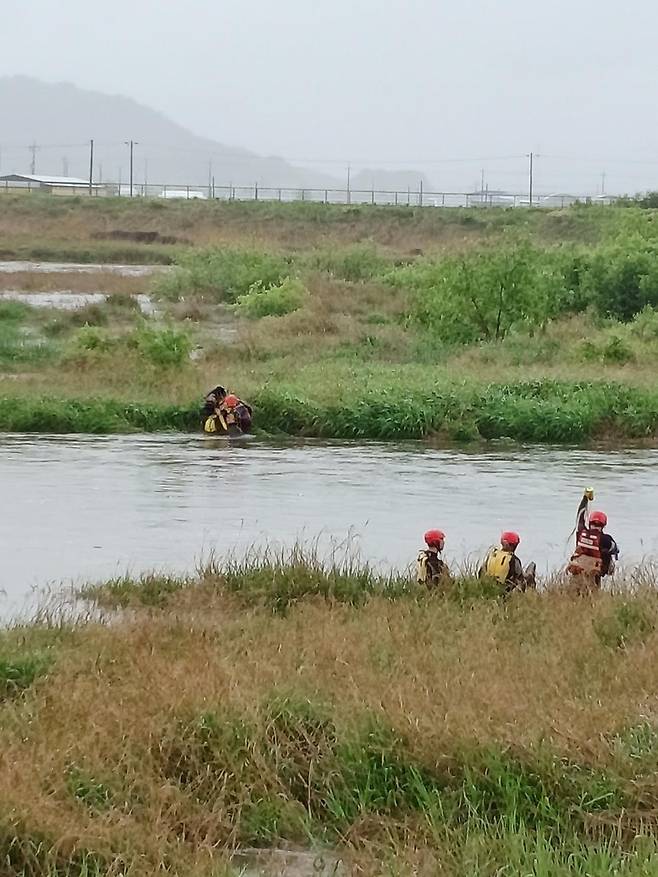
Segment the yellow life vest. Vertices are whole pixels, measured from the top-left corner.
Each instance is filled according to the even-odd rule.
[[[488,554],[485,565],[485,571],[486,575],[497,580],[503,584],[507,583],[513,556],[512,552],[503,550],[502,548],[494,548]]]
[[[421,551],[418,556],[417,561],[417,582],[420,584],[426,584],[431,580],[432,576],[428,566],[427,555],[426,551]]]
[[[215,433],[217,430],[216,418],[215,415],[210,415],[206,420],[204,424],[204,431],[207,433]]]

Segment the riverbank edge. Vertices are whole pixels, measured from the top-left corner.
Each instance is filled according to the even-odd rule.
[[[567,443],[632,440],[658,444],[658,389],[639,388],[617,383],[584,383],[549,381],[536,381],[480,386],[469,384],[403,393],[399,389],[366,391],[360,397],[350,393],[350,407],[319,403],[283,387],[276,389],[265,387],[251,395],[259,434],[331,439],[382,440],[431,439],[458,442],[505,439],[531,443]],[[11,395],[0,399],[0,430],[5,432],[95,434],[175,432],[192,432],[200,430],[199,404],[189,403],[177,405],[135,402],[112,398],[64,398]]]

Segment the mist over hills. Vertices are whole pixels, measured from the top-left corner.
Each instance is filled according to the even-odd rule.
[[[87,177],[89,172],[89,140],[95,140],[95,180],[127,182],[129,175],[129,151],[126,141],[134,140],[134,183],[207,186],[213,176],[217,185],[292,187],[345,187],[345,177],[339,172],[334,176],[319,170],[298,167],[278,157],[263,157],[242,148],[229,146],[193,133],[162,114],[127,97],[87,90],[68,83],[47,83],[23,76],[0,77],[0,173],[31,173],[34,143],[34,167],[37,174],[64,175]],[[370,188],[373,182],[380,188],[417,188],[422,175],[411,171],[393,172],[375,170],[355,172],[353,188]]]

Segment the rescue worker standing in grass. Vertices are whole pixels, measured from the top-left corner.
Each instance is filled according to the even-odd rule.
[[[425,533],[424,538],[427,548],[419,552],[417,560],[417,582],[424,585],[429,589],[433,589],[451,578],[449,570],[440,555],[443,550],[445,542],[445,535],[441,530],[431,529]]]
[[[487,555],[478,573],[479,578],[485,577],[495,579],[503,585],[506,593],[516,589],[524,591],[529,587],[534,588],[536,581],[536,568],[534,563],[530,563],[524,571],[521,561],[516,554],[516,550],[520,542],[520,536],[514,531],[504,531],[501,535],[501,546],[492,548]]]
[[[613,574],[616,559],[619,554],[619,549],[615,540],[610,534],[603,532],[608,520],[606,514],[600,511],[587,512],[589,503],[594,497],[593,489],[587,488],[578,507],[575,532],[576,536],[576,546],[567,568],[569,574],[580,579],[585,590],[600,589],[602,577]]]

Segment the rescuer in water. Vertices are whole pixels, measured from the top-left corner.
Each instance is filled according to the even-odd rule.
[[[233,434],[249,433],[251,429],[253,411],[251,406],[241,400],[235,394],[229,393],[223,386],[217,386],[205,396],[203,406],[200,413],[203,428],[206,433]]]
[[[506,594],[516,589],[524,591],[529,587],[534,588],[536,583],[536,567],[534,563],[530,563],[524,571],[521,561],[516,554],[516,550],[520,542],[520,537],[515,531],[504,531],[500,537],[501,546],[490,549],[478,573],[479,578],[488,577],[496,580],[503,585]]]
[[[578,507],[575,531],[576,537],[576,546],[567,568],[568,573],[581,579],[588,589],[600,589],[602,577],[613,574],[616,559],[620,552],[614,537],[603,531],[607,524],[607,515],[601,511],[588,512],[589,503],[594,497],[593,489],[588,488],[584,493]]]
[[[417,560],[417,582],[431,589],[443,583],[451,578],[449,569],[441,557],[445,542],[445,535],[442,530],[432,529],[425,533],[424,538],[427,548],[419,552]]]

